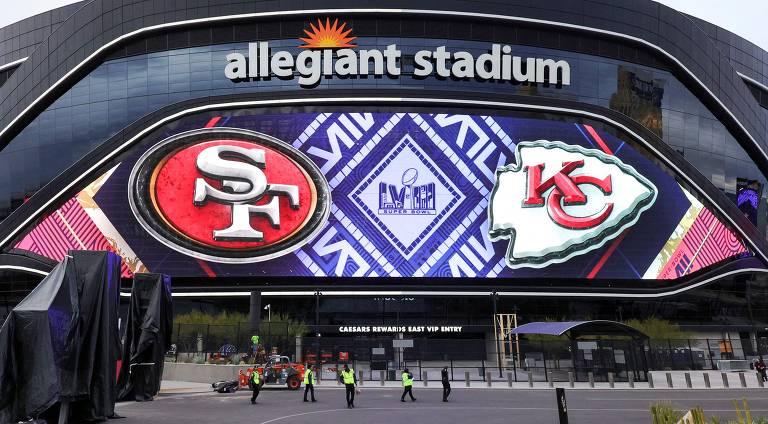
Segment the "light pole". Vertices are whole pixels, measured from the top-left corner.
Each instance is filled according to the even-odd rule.
[[[271,304],[269,304],[264,307],[264,310],[268,310],[268,322],[271,322]]]

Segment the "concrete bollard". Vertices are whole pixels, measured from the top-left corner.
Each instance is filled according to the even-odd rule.
[[[692,382],[690,373],[686,372],[684,375],[686,384],[686,387],[690,389],[691,387],[692,389]]]
[[[486,375],[486,383],[487,387],[491,387],[492,385],[492,383],[491,372],[487,372]]]
[[[385,386],[385,371],[381,370],[380,370],[379,374],[380,384],[381,386]]]
[[[533,375],[529,370],[528,375],[528,384],[531,389],[533,386]]]
[[[742,388],[746,388],[747,386],[746,380],[744,372],[739,372],[739,376],[740,382]]]
[[[548,385],[550,388],[554,388],[554,380],[553,373],[554,372],[550,371],[548,373]]]
[[[423,371],[423,386],[426,387],[428,386],[428,373],[427,371]]]
[[[513,374],[511,373],[507,373],[507,379],[508,387],[512,388],[513,386]]]
[[[648,381],[649,388],[653,389],[654,387],[653,375],[651,373],[647,373]]]
[[[608,379],[610,389],[615,387],[615,380],[614,373],[610,372],[608,374]]]
[[[667,372],[666,375],[667,387],[669,388],[673,388],[673,384],[672,377],[670,372]]]
[[[574,376],[573,372],[568,372],[569,386],[570,388],[574,388],[575,384],[574,383]]]
[[[757,380],[758,384],[758,386],[762,388],[765,387],[764,381],[763,380],[760,374],[761,373],[756,373]]]
[[[710,387],[711,389],[711,385],[709,373],[705,372],[703,375],[705,388],[709,389]]]
[[[364,384],[364,372],[363,370],[359,370],[358,384],[361,386]]]
[[[725,388],[729,388],[729,382],[727,374],[728,373],[722,372],[721,375],[723,383],[723,385]]]
[[[341,386],[342,384],[341,379],[341,375],[337,367],[337,376],[336,378],[337,386]]]
[[[634,374],[630,372],[628,374],[628,381],[630,389],[635,387],[634,377]]]
[[[465,371],[465,383],[466,387],[470,387],[470,373],[467,371]]]
[[[589,386],[590,388],[594,388],[595,386],[595,384],[593,372],[588,372],[588,376]]]

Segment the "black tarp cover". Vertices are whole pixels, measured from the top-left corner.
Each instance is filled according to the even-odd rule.
[[[129,400],[144,401],[151,400],[160,390],[165,353],[169,350],[172,332],[173,314],[172,310],[171,281],[170,276],[159,274],[136,274],[134,278],[129,309],[125,325],[125,334],[122,355],[122,364],[118,380],[118,400]]]
[[[115,370],[120,347],[118,320],[120,269],[120,257],[110,252],[84,251],[71,251],[31,293],[14,308],[0,330],[0,423],[12,423],[24,418],[57,414],[58,401],[69,401],[71,422],[102,420],[114,415],[115,393]]]

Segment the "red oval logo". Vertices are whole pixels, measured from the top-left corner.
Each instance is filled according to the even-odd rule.
[[[329,210],[329,188],[319,169],[300,152],[284,142],[262,134],[238,129],[213,128],[186,132],[162,141],[145,153],[137,162],[131,175],[131,206],[140,223],[159,241],[187,255],[222,263],[241,263],[262,261],[289,253],[302,245],[317,233],[327,219]]]

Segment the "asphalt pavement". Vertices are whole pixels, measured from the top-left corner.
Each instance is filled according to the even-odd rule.
[[[142,403],[129,402],[117,404],[117,413],[127,418],[120,424],[137,424],[160,423],[168,424],[245,422],[267,424],[301,424],[308,423],[371,424],[405,422],[418,424],[449,423],[489,424],[498,423],[558,423],[554,390],[495,390],[454,388],[449,403],[441,402],[441,389],[413,387],[417,402],[400,403],[400,389],[363,387],[355,402],[356,409],[347,409],[342,388],[332,387],[321,387],[316,390],[318,403],[302,403],[303,389],[298,392],[281,389],[263,389],[255,406],[250,404],[250,392],[246,390],[232,394],[204,393],[160,395],[155,401]],[[566,390],[569,420],[571,424],[619,421],[623,424],[650,423],[649,406],[660,401],[664,401],[681,410],[701,405],[707,414],[732,419],[736,417],[731,400],[747,398],[754,418],[768,416],[768,389],[692,390],[637,390]]]

